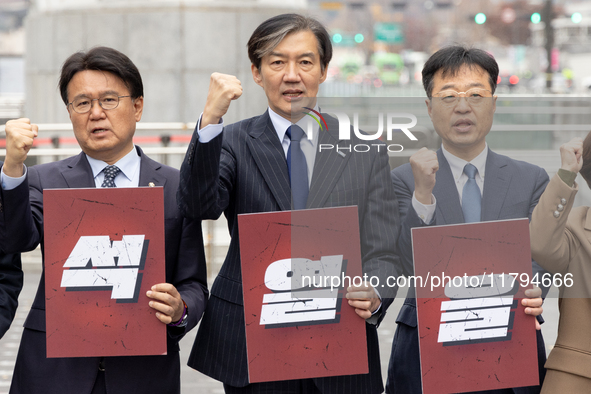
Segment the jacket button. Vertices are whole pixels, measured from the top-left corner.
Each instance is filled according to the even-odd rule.
[[[564,209],[564,205],[560,204],[558,204],[557,209],[558,211],[562,212]]]
[[[560,216],[560,212],[558,211],[554,211],[553,215],[556,219],[557,218]]]
[[[567,200],[563,198],[562,197],[561,202],[562,205],[566,205],[567,204]]]

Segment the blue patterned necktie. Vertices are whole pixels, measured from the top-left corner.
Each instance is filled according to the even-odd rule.
[[[481,219],[481,195],[480,190],[475,179],[475,176],[478,171],[474,165],[469,163],[465,165],[463,172],[469,177],[464,186],[462,196],[462,210],[464,215],[465,223],[479,222]]]
[[[291,141],[287,154],[287,162],[290,178],[292,196],[293,210],[304,209],[306,206],[309,190],[307,165],[305,156],[301,148],[300,141],[305,135],[304,131],[297,125],[292,125],[287,129],[286,134],[290,139]]]
[[[119,173],[121,173],[121,171],[117,166],[113,165],[109,165],[103,169],[104,176],[104,180],[101,186],[103,188],[111,188],[116,187],[114,180]]]

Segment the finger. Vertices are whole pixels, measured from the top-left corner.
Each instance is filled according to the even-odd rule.
[[[346,298],[350,300],[356,300],[354,299],[361,300],[369,300],[373,298],[375,298],[374,294],[368,291],[354,291],[356,292],[351,292],[347,293]]]
[[[536,330],[539,330],[537,331],[541,330],[541,326],[537,319],[533,319],[535,320],[535,324]]]
[[[174,314],[174,310],[171,306],[167,305],[154,301],[150,301],[149,306],[156,311],[156,317],[164,323],[168,324],[172,322],[172,317]]]
[[[12,120],[11,120],[6,123],[15,123],[30,124],[30,119],[28,118],[20,118]]]
[[[535,286],[531,289],[529,289],[525,290],[525,293],[526,297],[531,298],[537,298],[541,297],[542,293],[542,289],[539,287]]]
[[[539,308],[543,305],[543,299],[541,298],[534,298],[532,299],[523,299],[522,301],[522,305],[526,307]]]
[[[361,309],[365,309],[370,310],[371,306],[371,302],[370,300],[350,299],[349,298],[348,302],[350,306]]]
[[[356,287],[350,286],[352,287],[348,287],[347,292],[346,298],[351,299],[367,299],[376,298],[377,296],[374,289],[370,286]]]
[[[525,308],[524,311],[527,315],[537,316],[542,314],[543,312],[543,307],[531,308],[527,307],[529,308]]]
[[[241,86],[238,86],[238,87],[234,89],[234,94],[232,100],[235,100],[242,96],[243,90]]]
[[[174,297],[180,297],[180,295],[178,291],[174,285],[167,283],[161,283],[152,286],[151,290],[157,292],[165,292],[173,296]]]
[[[371,316],[371,312],[367,311],[369,310],[357,309],[356,307],[355,311],[358,316],[365,320],[365,319],[369,319]]]

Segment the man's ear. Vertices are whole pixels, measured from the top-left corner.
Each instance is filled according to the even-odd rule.
[[[262,74],[261,74],[259,69],[253,64],[251,64],[251,70],[253,78],[253,79],[259,86],[263,87],[263,79]]]
[[[431,117],[432,111],[432,103],[431,99],[426,99],[425,101],[427,108],[429,116]]]
[[[493,95],[493,113],[496,112],[496,106],[497,96],[495,95]]]
[[[140,122],[143,111],[143,107],[144,101],[143,96],[141,96],[133,100],[134,111],[135,117],[136,122]]]
[[[328,63],[324,68],[324,69],[320,78],[320,83],[322,83],[326,80],[327,76],[328,68]]]

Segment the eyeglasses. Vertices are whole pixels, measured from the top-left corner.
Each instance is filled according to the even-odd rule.
[[[455,105],[459,101],[460,97],[465,97],[467,101],[471,105],[477,105],[481,103],[487,101],[483,99],[492,97],[492,92],[488,90],[479,88],[474,88],[464,92],[459,92],[452,90],[448,90],[442,91],[433,96],[439,99],[445,104],[449,106]]]
[[[77,113],[81,114],[85,114],[91,110],[93,101],[98,101],[99,105],[105,110],[109,110],[117,108],[120,100],[120,98],[131,97],[130,95],[120,96],[108,94],[97,99],[92,99],[85,97],[80,97],[76,99],[72,102],[67,104],[67,106],[72,105],[73,110]]]

